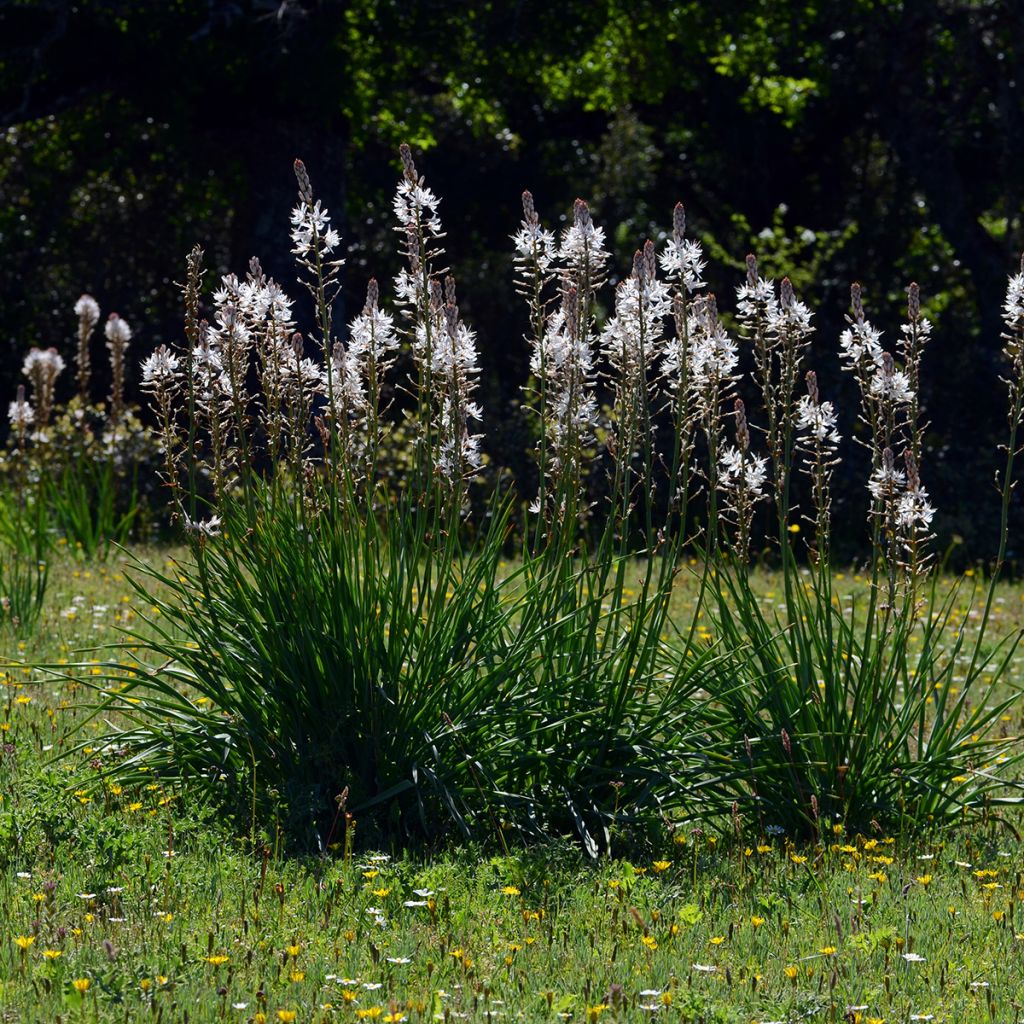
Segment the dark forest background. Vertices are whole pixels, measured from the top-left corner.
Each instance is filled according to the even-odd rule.
[[[520,192],[529,187],[548,226],[563,224],[576,195],[586,198],[612,241],[622,271],[644,237],[662,238],[677,199],[688,207],[688,232],[706,244],[709,285],[729,310],[747,251],[757,252],[766,275],[788,275],[818,315],[812,361],[851,434],[856,400],[853,382],[839,376],[836,349],[853,280],[862,281],[869,317],[895,341],[910,280],[917,280],[936,334],[926,357],[924,402],[931,422],[925,478],[940,511],[936,526],[943,541],[962,536],[961,558],[989,553],[997,519],[992,479],[1003,425],[999,314],[1007,275],[1019,260],[1024,159],[1024,5],[1017,0],[726,0],[661,3],[638,0],[453,2],[404,0],[7,0],[0,4],[0,398],[14,391],[27,347],[55,345],[70,358],[75,325],[70,306],[84,289],[134,324],[133,356],[179,338],[182,257],[196,241],[203,243],[212,272],[242,271],[253,253],[297,296],[287,242],[288,212],[294,201],[293,157],[302,156],[347,245],[346,310],[354,313],[371,274],[385,282],[398,269],[389,203],[399,173],[398,142],[407,141],[439,196],[463,313],[479,333],[488,449],[495,460],[528,477],[528,437],[517,404],[526,369],[525,316],[512,288],[510,235],[520,222]],[[836,507],[852,554],[863,533],[866,469],[847,444]]]

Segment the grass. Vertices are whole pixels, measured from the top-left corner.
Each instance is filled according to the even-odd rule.
[[[304,860],[282,856],[273,840],[257,849],[193,797],[150,783],[128,788],[111,779],[96,789],[98,766],[53,758],[87,733],[84,689],[74,680],[57,682],[27,665],[80,659],[82,648],[117,640],[118,628],[143,611],[117,564],[90,564],[67,555],[53,561],[46,604],[36,634],[19,641],[4,633],[0,652],[7,661],[0,736],[0,1019],[6,1021],[357,1021],[499,1020],[845,1021],[1008,1021],[1024,1019],[1024,887],[1019,866],[1018,818],[975,820],[952,835],[926,840],[873,832],[863,835],[827,834],[818,844],[790,845],[786,834],[759,834],[754,824],[724,820],[665,830],[643,849],[620,849],[594,865],[568,843],[496,857],[475,847],[415,858],[393,848],[374,855],[340,821],[330,857]],[[996,598],[997,634],[1004,635],[1024,620],[1024,587],[1003,585]],[[767,608],[781,600],[776,578],[761,573],[755,584]],[[866,584],[852,573],[835,575],[840,601]],[[956,615],[970,626],[979,610],[964,599]],[[1007,736],[1024,732],[1018,711],[1003,722]],[[149,551],[144,557],[171,566],[174,552]],[[685,585],[676,599],[681,617],[694,595]]]

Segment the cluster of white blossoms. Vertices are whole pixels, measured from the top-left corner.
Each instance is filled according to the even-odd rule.
[[[589,440],[597,412],[597,405],[594,393],[594,354],[590,338],[580,329],[577,291],[571,288],[563,292],[561,305],[550,314],[543,335],[531,356],[531,371],[546,389],[548,402],[546,427],[548,431],[552,471],[557,471],[570,456],[572,449],[585,445]]]
[[[748,279],[737,288],[737,314],[741,321],[751,325],[749,329],[753,331],[753,323],[759,316],[767,320],[769,316],[775,318],[779,317],[779,306],[775,291],[774,280],[756,275],[756,263],[753,272],[748,269]],[[754,258],[748,255],[748,268]]]
[[[35,411],[31,403],[25,399],[23,386],[19,386],[17,399],[9,403],[8,412],[8,419],[19,435],[23,435],[24,431],[35,422]]]
[[[921,486],[916,489],[909,489],[899,495],[896,504],[896,516],[897,526],[904,531],[909,531],[919,528],[925,528],[930,525],[935,513],[934,507],[929,503],[927,491]]]
[[[811,322],[812,314],[806,304],[796,298],[793,287],[788,277],[784,277],[779,290],[779,300],[768,307],[767,318],[769,336],[777,343],[787,338],[791,338],[798,342],[810,335],[813,329]]]
[[[875,399],[897,405],[908,405],[914,400],[914,393],[908,374],[902,370],[896,369],[892,355],[886,352],[882,354],[881,362],[874,369],[869,381],[869,392]]]
[[[399,183],[393,201],[393,209],[396,219],[403,228],[420,227],[433,236],[441,236],[442,226],[438,213],[440,200],[431,190],[420,183],[403,178]]]
[[[95,327],[99,320],[100,316],[100,307],[94,298],[90,295],[86,293],[81,295],[74,305],[74,312],[81,322],[89,332]]]
[[[689,359],[688,386],[702,415],[715,414],[720,390],[734,378],[739,360],[736,343],[727,333],[718,318],[714,296],[707,295],[693,304]]]
[[[682,203],[677,203],[673,212],[673,229],[672,234],[659,258],[662,269],[668,281],[682,289],[688,295],[705,286],[702,276],[706,265],[700,243],[685,238],[685,210]]]
[[[656,263],[653,243],[647,241],[643,251],[637,253],[632,274],[617,287],[615,297],[615,313],[607,322],[600,335],[600,346],[608,362],[617,373],[623,390],[635,394],[645,386],[663,353],[665,320],[672,308],[668,286],[655,277]]]
[[[574,204],[573,224],[563,230],[558,253],[559,260],[568,272],[578,280],[587,282],[590,288],[596,288],[603,277],[609,254],[605,247],[605,233],[603,228],[595,225],[588,206],[583,200],[577,199]]]
[[[766,487],[768,479],[768,466],[766,457],[752,455],[735,446],[729,446],[722,452],[719,462],[719,487],[730,492],[742,492],[749,501],[758,500],[766,496]]]
[[[810,394],[803,396],[798,400],[795,411],[796,430],[821,444],[835,446],[842,440],[837,428],[837,414],[831,401],[815,402]]]
[[[899,493],[906,488],[906,474],[891,463],[874,468],[868,482],[868,489],[872,497],[877,501],[895,500]]]
[[[916,466],[908,455],[911,471],[907,472],[895,467],[890,449],[883,451],[882,463],[871,474],[868,485],[871,495],[881,506],[885,515],[891,515],[898,530],[905,534],[930,526],[936,511],[929,501],[929,495],[921,483]]]
[[[688,373],[691,354],[684,338],[680,336],[687,313],[686,297],[705,286],[702,276],[705,264],[700,243],[685,239],[685,211],[682,203],[677,203],[673,213],[673,232],[659,260],[668,282],[676,291],[677,332],[665,345],[662,372],[668,392],[680,399],[684,398],[682,383]]]
[[[399,342],[392,315],[378,308],[378,288],[376,280],[371,279],[368,286],[366,302],[362,311],[349,325],[349,340],[345,362],[345,379],[353,400],[361,403],[371,418],[370,430],[376,431],[379,399],[385,373],[393,366]],[[375,445],[377,437],[370,439]]]
[[[311,204],[300,201],[291,212],[291,238],[293,243],[292,254],[307,259],[313,259],[318,254],[327,255],[333,252],[340,244],[340,235],[330,224],[330,218],[327,210],[322,207],[319,199]]]
[[[1009,278],[1003,308],[1003,319],[1010,331],[1024,329],[1024,271]]]
[[[44,350],[33,347],[23,360],[22,371],[32,382],[34,386],[38,386],[37,381],[53,382],[65,368],[65,361],[55,348],[51,348]]]
[[[461,321],[456,303],[454,280],[449,277],[446,282],[446,302],[444,308],[444,329],[432,353],[432,371],[438,380],[438,390],[442,397],[437,468],[448,481],[455,482],[478,470],[482,463],[480,448],[481,435],[470,431],[470,422],[482,421],[482,409],[471,398],[478,385],[479,368],[475,333]]]
[[[522,197],[524,216],[519,230],[511,237],[516,251],[516,264],[521,268],[535,268],[542,276],[549,271],[557,258],[558,250],[556,238],[553,232],[542,227],[534,205],[532,194],[528,191],[524,191]]]
[[[856,372],[861,380],[866,382],[867,393],[876,400],[898,406],[911,404],[916,396],[909,376],[905,370],[897,369],[892,357],[881,345],[881,332],[874,328],[870,322],[864,319],[852,323],[840,336],[840,356],[846,369]],[[903,325],[906,330],[910,325]]]
[[[143,389],[156,393],[167,393],[179,377],[180,359],[165,345],[161,345],[141,363],[141,377]]]
[[[92,334],[100,318],[100,307],[91,295],[86,293],[81,295],[74,305],[74,312],[78,319],[78,351],[77,355],[79,394],[83,404],[88,400],[91,365],[89,345]]]
[[[118,314],[112,312],[109,316],[104,328],[105,335],[107,339],[107,347],[112,351],[118,348],[123,350],[128,344],[132,337],[132,332],[129,324]]]
[[[858,368],[866,362],[880,364],[883,352],[881,345],[881,332],[875,329],[868,320],[859,320],[852,323],[840,336],[840,356],[848,368]]]
[[[33,347],[23,361],[22,370],[32,385],[34,404],[34,422],[37,429],[32,439],[39,441],[46,441],[48,437],[46,432],[54,406],[56,383],[58,376],[65,370],[65,361],[54,348],[43,350]]]

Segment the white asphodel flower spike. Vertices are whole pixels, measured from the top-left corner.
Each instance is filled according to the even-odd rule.
[[[23,430],[32,425],[35,419],[35,410],[30,402],[21,397],[10,403],[8,410],[8,418],[11,424],[18,430]]]
[[[178,379],[180,363],[178,357],[166,347],[162,345],[141,363],[142,386],[144,390],[160,393],[164,391]]]

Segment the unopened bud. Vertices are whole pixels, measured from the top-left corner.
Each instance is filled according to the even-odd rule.
[[[642,251],[638,249],[634,252],[632,271],[632,275],[638,282],[641,286],[645,283],[646,275],[646,269],[644,264]]]
[[[539,220],[535,207],[533,196],[528,190],[524,190],[522,194],[522,203],[524,215],[524,220],[531,225],[536,225]]]
[[[915,457],[911,450],[907,449],[904,453],[904,457],[907,477],[907,490],[911,492],[916,492],[920,490],[921,484],[919,469]]]
[[[818,386],[816,372],[812,370],[806,373],[806,380],[808,395],[813,405],[817,406],[820,404]]]
[[[399,148],[400,156],[402,161],[404,176],[407,182],[413,185],[417,184],[418,178],[410,147],[406,143],[402,143]]]
[[[912,321],[918,320],[920,314],[920,291],[917,282],[912,282],[907,289],[908,297],[908,318]]]
[[[302,160],[296,159],[293,165],[294,172],[297,180],[300,197],[304,203],[312,204],[313,200],[312,188],[308,173]]]
[[[684,239],[686,222],[684,204],[678,201],[673,210],[673,240],[676,246],[680,246]]]
[[[577,198],[574,203],[574,225],[580,228],[588,228],[593,224],[588,205],[584,200]]]
[[[445,323],[448,334],[452,337],[456,335],[458,323],[458,306],[451,302],[447,302],[444,308]]]
[[[379,299],[379,289],[377,279],[371,278],[368,282],[366,299],[365,312],[369,314],[376,310]]]
[[[645,277],[645,281],[649,283],[655,280],[657,272],[657,261],[654,243],[649,238],[645,243],[643,249],[643,254]]]
[[[745,414],[745,406],[742,400],[737,398],[734,403],[734,407],[736,420],[736,428],[737,444],[741,451],[745,452],[749,450],[750,440],[749,429]]]
[[[758,283],[758,265],[756,255],[751,253],[746,256],[746,279],[748,287],[753,288]]]
[[[704,313],[707,320],[709,329],[713,330],[717,328],[718,322],[717,300],[713,293],[707,293],[704,299]]]
[[[864,314],[862,302],[861,287],[859,283],[855,282],[851,286],[851,305],[855,321],[859,324],[864,322]]]
[[[445,279],[445,300],[448,305],[455,305],[457,301],[456,294],[456,283],[455,278],[451,275],[447,275]]]
[[[780,304],[783,310],[788,312],[792,309],[795,303],[795,294],[791,280],[787,277],[783,277],[780,288]]]
[[[436,313],[440,310],[443,304],[443,295],[441,283],[435,279],[430,280],[430,302],[431,310]]]
[[[302,333],[296,332],[292,336],[291,341],[291,345],[293,352],[297,357],[301,357],[304,347]]]

